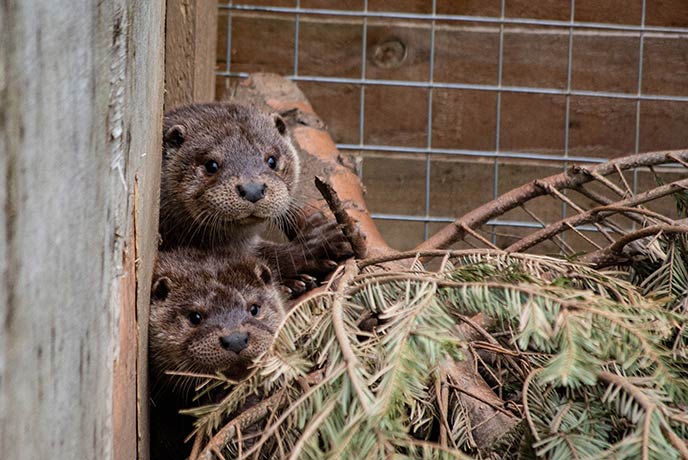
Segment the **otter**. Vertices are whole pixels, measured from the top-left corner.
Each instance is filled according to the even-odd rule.
[[[208,249],[222,249],[259,256],[268,261],[280,282],[297,291],[306,289],[303,280],[311,281],[332,271],[337,265],[336,261],[352,255],[351,249],[335,222],[328,223],[320,216],[311,220],[311,230],[288,243],[272,242],[259,237],[269,222],[281,228],[294,224],[299,211],[294,197],[299,179],[299,157],[291,142],[287,126],[278,114],[267,115],[253,107],[224,102],[184,105],[165,113],[163,126],[163,152],[160,203],[161,250],[184,246]]]
[[[234,380],[246,378],[251,371],[253,363],[268,350],[285,315],[281,292],[274,283],[270,268],[261,261],[250,257],[237,257],[224,251],[210,251],[188,248],[160,252],[155,269],[151,294],[149,329],[149,353],[151,380],[151,459],[184,459],[189,453],[189,446],[183,442],[193,428],[191,417],[179,415],[179,410],[193,406],[193,378],[167,375],[166,371],[213,375],[219,372]]]

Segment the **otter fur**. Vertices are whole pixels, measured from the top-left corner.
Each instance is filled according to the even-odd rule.
[[[224,251],[212,252],[190,248],[160,252],[155,269],[151,297],[149,328],[149,363],[151,379],[151,447],[152,459],[185,459],[190,447],[182,442],[192,429],[191,417],[178,414],[180,410],[200,404],[193,401],[195,382],[201,382],[198,378],[166,374],[167,371],[211,375],[221,373],[229,378],[237,380],[245,378],[251,371],[253,363],[269,350],[285,314],[281,292],[274,283],[269,267],[259,260],[249,257],[236,257]]]
[[[279,281],[296,291],[305,289],[306,284],[294,279],[311,280],[324,276],[337,266],[336,261],[351,256],[351,249],[337,225],[317,217],[311,220],[309,230],[303,231],[292,242],[280,243],[265,240],[259,236],[269,223],[282,228],[288,222],[293,223],[299,210],[295,197],[300,171],[299,157],[293,146],[284,120],[277,114],[265,114],[253,107],[225,102],[184,105],[165,114],[163,126],[163,152],[160,203],[160,219],[161,249],[184,247],[225,250],[262,257],[269,263]]]

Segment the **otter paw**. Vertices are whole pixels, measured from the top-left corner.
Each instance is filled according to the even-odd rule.
[[[281,280],[281,290],[284,296],[288,299],[296,298],[305,293],[317,287],[319,282],[316,278],[306,274],[300,274],[302,275],[297,275],[293,278],[286,278]]]
[[[339,263],[353,256],[353,249],[336,222],[323,219],[318,226],[308,227],[305,232],[299,235],[292,241],[295,250],[302,255],[294,259],[296,273],[311,275],[321,280],[338,267]]]

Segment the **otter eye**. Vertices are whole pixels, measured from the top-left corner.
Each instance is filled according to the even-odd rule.
[[[217,162],[213,160],[208,160],[204,165],[206,172],[211,175],[216,173],[219,169],[219,166]]]
[[[275,169],[277,165],[277,159],[273,156],[269,156],[266,161],[266,162],[270,169]]]
[[[191,324],[194,325],[198,325],[200,324],[202,320],[202,315],[197,312],[191,312],[187,317]]]
[[[249,311],[251,315],[255,317],[256,316],[260,313],[260,306],[256,304],[252,304]]]

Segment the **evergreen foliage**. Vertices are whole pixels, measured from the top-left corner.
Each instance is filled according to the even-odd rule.
[[[473,458],[516,459],[679,459],[688,456],[688,334],[686,328],[688,313],[688,239],[684,236],[659,237],[652,243],[661,255],[644,258],[623,271],[597,271],[581,263],[550,257],[479,250],[448,253],[436,270],[426,270],[417,261],[407,270],[360,269],[352,260],[334,279],[332,286],[292,308],[272,348],[249,379],[238,383],[218,377],[201,385],[202,392],[226,387],[227,395],[221,403],[188,411],[197,418],[197,445],[213,443],[203,452],[228,458],[359,459]],[[486,445],[476,438],[464,391],[452,376],[451,368],[467,359],[504,402],[497,410],[515,421],[497,442]],[[376,318],[379,324],[372,331],[361,329],[362,320]],[[477,333],[480,339],[464,340],[466,330]],[[241,416],[259,412],[256,423]]]

